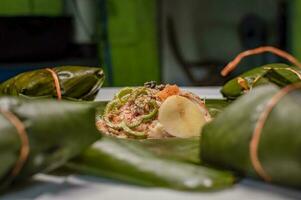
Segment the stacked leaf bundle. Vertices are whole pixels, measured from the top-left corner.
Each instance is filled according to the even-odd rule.
[[[201,140],[201,157],[205,162],[215,166],[240,172],[243,175],[254,177],[259,177],[267,181],[300,188],[301,186],[301,161],[300,157],[301,141],[300,131],[301,127],[300,121],[301,117],[301,83],[295,83],[280,89],[276,86],[272,84],[258,87],[254,89],[247,94],[239,98],[229,106],[214,120],[204,127]]]
[[[38,172],[46,172],[54,169],[60,166],[73,157],[77,155],[99,138],[98,134],[95,127],[95,111],[94,106],[81,103],[57,101],[51,100],[38,100],[32,101],[11,97],[0,98],[0,156],[1,160],[0,171],[0,185],[2,190],[13,183],[24,179]]]
[[[78,66],[64,66],[60,67],[50,68],[36,70],[22,73],[0,84],[0,95],[8,95],[21,96],[30,98],[39,97],[52,97],[60,99],[62,98],[67,99],[89,100],[93,100],[103,83],[104,79],[104,74],[102,69],[98,68]]]

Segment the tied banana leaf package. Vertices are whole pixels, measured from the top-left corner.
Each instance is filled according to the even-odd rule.
[[[104,74],[102,69],[94,67],[74,66],[62,66],[60,67],[41,69],[36,70],[22,73],[0,84],[0,95],[7,95],[20,96],[29,98],[42,97],[49,97],[69,99],[88,100],[93,100],[102,85],[104,81]]]
[[[109,135],[104,137],[81,155],[75,159],[67,163],[66,168],[81,173],[105,177],[138,185],[156,187],[165,187],[174,189],[185,190],[203,191],[220,189],[231,186],[235,180],[234,176],[231,173],[208,168],[199,165],[201,162],[199,153],[200,145],[199,136],[187,137],[181,134],[182,137],[167,136],[164,131],[159,131],[159,134],[147,135],[149,130],[148,125],[154,123],[158,124],[158,116],[161,111],[160,100],[156,106],[148,103],[155,101],[155,90],[141,87],[136,88],[125,88],[121,90],[111,102],[109,102],[104,110],[104,115],[97,116],[97,121],[101,120],[101,125],[106,125],[103,118],[109,117],[108,110],[114,114],[118,113],[119,118],[122,114],[131,115],[131,113],[122,111],[129,107],[131,112],[134,113],[137,106],[147,109],[147,113],[155,113],[145,121],[140,121],[141,116],[149,116],[151,115],[143,113],[135,117],[143,126],[144,130],[131,126],[134,132],[140,131],[139,135],[120,127],[111,125],[114,129],[105,129],[101,126],[100,131],[108,131],[103,133]],[[211,117],[217,116],[228,103],[224,101],[214,100],[207,100],[206,104]],[[184,92],[178,94],[187,96],[192,99],[196,98],[194,95]],[[164,86],[171,90],[178,88],[175,86]],[[183,101],[179,97],[180,101],[177,99],[171,99],[177,103]],[[173,108],[175,113],[179,111]],[[135,123],[134,119],[129,123]],[[145,133],[145,137],[139,137]],[[153,112],[154,108],[158,110]],[[186,111],[184,108],[180,111]],[[146,107],[152,105],[152,107]]]
[[[220,92],[228,99],[235,99],[240,96],[244,94],[253,88],[258,86],[263,85],[270,83],[274,83],[280,86],[284,86],[293,83],[301,81],[301,69],[298,67],[291,66],[284,64],[270,64],[255,68],[244,73],[239,76],[232,79],[225,84]]]
[[[225,109],[217,118],[204,127],[201,139],[201,157],[204,162],[213,166],[236,171],[243,175],[262,179],[269,182],[301,188],[301,136],[300,132],[301,126],[301,90],[300,92],[301,83],[295,83],[280,89],[273,84],[264,85],[256,88],[239,98]]]
[[[33,101],[12,97],[2,97],[0,100],[0,154],[1,161],[0,166],[0,185],[1,191],[12,184],[20,181],[38,172],[48,172],[62,165],[68,160],[79,154],[97,140],[100,136],[95,127],[95,110],[93,105],[81,103],[51,100],[37,100]]]

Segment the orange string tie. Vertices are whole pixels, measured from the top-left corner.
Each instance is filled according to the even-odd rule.
[[[263,46],[253,49],[252,49],[242,52],[235,57],[235,59],[230,62],[222,69],[221,74],[222,76],[226,76],[235,69],[242,59],[249,56],[253,55],[260,54],[267,52],[274,53],[274,54],[287,60],[296,66],[300,67],[301,69],[301,64],[295,57],[288,53],[275,47],[271,46]]]
[[[12,113],[12,112],[0,109],[0,113],[16,128],[18,135],[19,136],[21,141],[21,145],[19,157],[15,164],[14,168],[12,170],[11,174],[13,177],[17,176],[23,167],[29,155],[30,149],[28,135],[26,131],[25,127],[22,121],[20,121],[18,117]]]
[[[56,73],[53,69],[49,68],[44,69],[51,73],[51,75],[54,81],[54,85],[56,90],[57,95],[57,99],[60,100],[62,99],[61,89],[59,81],[59,79]]]
[[[263,111],[260,115],[257,121],[254,129],[252,138],[250,142],[249,149],[251,162],[253,167],[257,174],[261,177],[266,181],[270,182],[272,179],[264,169],[258,157],[258,148],[262,131],[270,113],[277,104],[285,95],[294,90],[301,88],[301,84],[300,82],[298,83],[292,84],[285,87],[278,92],[274,95],[272,97],[268,102],[266,105],[265,109]]]

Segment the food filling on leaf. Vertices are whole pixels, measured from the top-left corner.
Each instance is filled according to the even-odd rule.
[[[165,138],[176,137],[185,138],[199,136],[202,128],[205,123],[211,120],[210,114],[206,108],[203,100],[196,95],[190,92],[182,90],[177,85],[158,85],[154,82],[148,82],[142,87],[127,87],[120,90],[115,96],[113,100],[108,103],[101,118],[96,123],[98,129],[105,134],[122,138]]]

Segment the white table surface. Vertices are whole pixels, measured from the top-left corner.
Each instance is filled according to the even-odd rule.
[[[158,188],[145,188],[96,177],[80,175],[56,176],[41,174],[39,174],[34,177],[32,181],[24,186],[9,192],[1,196],[0,200],[74,200],[137,200],[152,200],[156,199],[165,200],[208,200],[242,200],[282,200],[284,199],[301,200],[301,191],[268,184],[258,181],[247,179],[241,181],[232,187],[227,189],[215,192],[184,192]],[[221,98],[219,91],[219,87],[209,87],[197,88],[185,88],[203,97],[210,98]],[[103,88],[97,97],[97,100],[107,100],[111,99],[118,88]]]

